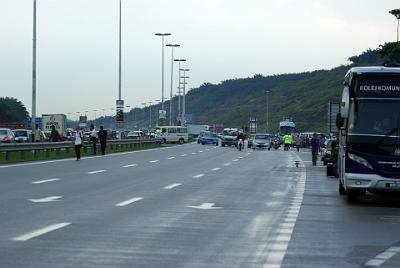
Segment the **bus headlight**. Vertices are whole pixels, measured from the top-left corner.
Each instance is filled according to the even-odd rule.
[[[350,153],[348,153],[348,157],[352,160],[372,170],[373,168],[365,158],[364,160],[364,158],[354,154]]]

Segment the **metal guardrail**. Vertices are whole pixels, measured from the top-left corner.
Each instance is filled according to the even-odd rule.
[[[41,151],[45,151],[46,157],[50,157],[50,152],[56,151],[56,154],[60,154],[61,150],[65,150],[68,154],[69,151],[74,149],[74,141],[67,141],[63,142],[46,142],[26,143],[22,143],[0,144],[0,154],[5,154],[5,160],[11,160],[11,154],[16,152],[20,152],[20,159],[23,160],[26,158],[26,153],[32,150],[34,158],[38,158]],[[150,139],[133,139],[111,140],[107,140],[107,147],[109,150],[120,149],[133,149],[143,147],[147,144],[160,144],[162,139],[156,138],[152,138]],[[93,147],[92,143],[86,140],[83,144],[83,152],[87,153],[88,149]],[[97,146],[101,145],[98,141]]]

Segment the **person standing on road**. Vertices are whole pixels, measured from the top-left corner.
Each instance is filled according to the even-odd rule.
[[[96,155],[97,151],[97,147],[98,135],[96,130],[93,124],[90,127],[90,140],[93,144],[93,150],[92,150],[94,155]]]
[[[98,134],[98,137],[100,142],[102,155],[105,155],[106,145],[107,136],[107,132],[108,131],[104,130],[103,126],[100,126],[100,130]]]
[[[78,127],[76,127],[76,131],[74,139],[75,150],[76,156],[76,160],[79,161],[81,157],[81,148],[83,144],[83,134],[80,128]]]
[[[318,155],[319,145],[320,142],[318,138],[316,132],[315,134],[314,132],[313,137],[310,141],[311,148],[312,154],[312,160],[314,167],[317,163],[317,159]]]
[[[297,135],[295,139],[296,149],[297,147],[297,152],[299,152],[302,142],[302,141],[299,135]]]
[[[54,125],[51,125],[51,131],[50,138],[50,142],[57,142],[59,139],[59,133],[56,129]]]

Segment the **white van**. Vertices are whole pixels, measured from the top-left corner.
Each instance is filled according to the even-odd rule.
[[[180,126],[162,126],[156,128],[156,134],[162,139],[162,143],[171,142],[177,142],[181,144],[182,144],[188,141],[188,131],[186,127]]]

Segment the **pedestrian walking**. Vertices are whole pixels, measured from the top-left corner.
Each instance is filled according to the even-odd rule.
[[[107,136],[107,132],[108,131],[104,130],[103,126],[100,126],[100,131],[99,129],[98,137],[100,142],[101,150],[102,155],[105,155],[106,145]]]
[[[302,142],[302,141],[299,135],[297,135],[295,139],[296,149],[297,147],[297,152],[299,152]]]
[[[76,156],[76,160],[79,161],[81,157],[81,148],[83,144],[83,134],[80,128],[78,127],[76,127],[76,131],[74,139],[75,150]]]
[[[316,132],[315,134],[314,132],[313,137],[310,141],[311,148],[312,154],[312,160],[314,167],[317,163],[317,161],[319,146],[319,142],[320,142],[318,138]]]
[[[96,130],[93,124],[90,127],[90,141],[92,142],[93,146],[93,150],[92,150],[94,155],[96,155],[97,151],[97,147],[98,135]]]

